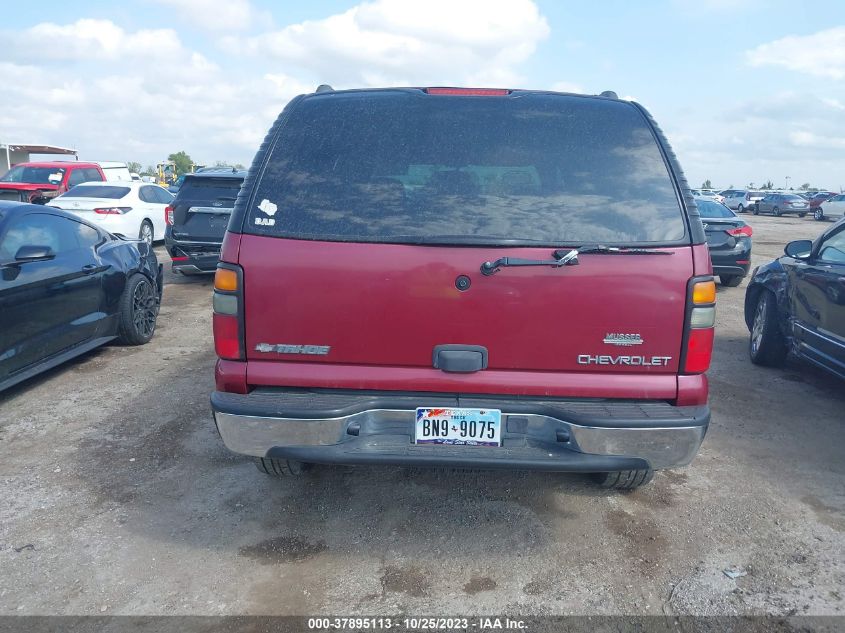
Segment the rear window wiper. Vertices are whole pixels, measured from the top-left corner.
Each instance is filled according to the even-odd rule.
[[[481,266],[481,273],[487,276],[494,274],[502,267],[535,266],[544,266],[559,267],[579,264],[579,255],[584,254],[636,255],[671,255],[671,252],[644,248],[635,248],[613,247],[601,245],[589,245],[581,247],[568,249],[559,249],[554,251],[553,255],[554,259],[546,260],[537,260],[506,257],[502,257],[496,260],[484,262]]]
[[[481,266],[480,271],[486,276],[494,275],[500,268],[505,267],[534,266],[544,266],[559,267],[571,265],[578,265],[578,250],[572,249],[565,253],[562,251],[555,251],[555,259],[545,260],[538,260],[507,257],[498,258],[497,260],[484,262]],[[558,253],[562,254],[558,257]]]
[[[585,245],[574,249],[579,254],[598,254],[621,255],[672,255],[671,251],[658,250],[647,248],[638,248],[616,247],[601,245]],[[568,255],[573,249],[559,249],[554,252],[554,257],[559,258]]]

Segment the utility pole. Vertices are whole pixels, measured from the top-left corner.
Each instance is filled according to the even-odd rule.
[[[788,182],[789,184],[790,177],[788,176],[785,177],[786,183],[785,189],[788,189],[789,187]]]

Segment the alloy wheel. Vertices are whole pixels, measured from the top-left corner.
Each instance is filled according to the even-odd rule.
[[[751,340],[751,350],[755,355],[758,350],[762,341],[765,321],[766,306],[767,302],[765,296],[761,296],[758,302],[752,327]]]
[[[145,222],[141,225],[139,238],[150,246],[153,242],[153,228],[147,223]]]
[[[157,302],[155,293],[151,283],[145,279],[136,285],[133,295],[133,311],[132,315],[133,323],[137,333],[145,337],[150,337],[155,328],[157,313]]]

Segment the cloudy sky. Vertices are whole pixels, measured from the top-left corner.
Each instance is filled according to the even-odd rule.
[[[588,3],[545,0],[398,0],[346,1],[195,0],[51,1],[19,3],[4,15],[0,36],[4,51],[0,58],[0,142],[35,142],[76,147],[83,159],[138,161],[147,166],[182,148],[201,164],[222,161],[248,163],[273,119],[291,97],[327,82],[337,88],[400,85],[457,85],[536,88],[596,93],[609,88],[646,104],[666,131],[691,181],[698,186],[707,177],[720,187],[772,180],[776,186],[810,184],[837,189],[845,187],[845,0],[606,0]]]

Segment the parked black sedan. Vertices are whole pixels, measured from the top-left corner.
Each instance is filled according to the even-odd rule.
[[[154,333],[162,292],[162,268],[150,246],[143,242],[117,237],[59,209],[37,205],[0,201],[0,391],[85,352],[116,339],[123,344],[136,345],[148,342]]]
[[[805,217],[810,209],[810,205],[807,200],[795,194],[775,193],[771,193],[766,195],[756,203],[752,211],[755,216],[761,213],[770,213],[776,216],[793,213],[801,217]]]
[[[845,219],[842,219],[813,242],[809,240],[797,240],[786,244],[784,256],[755,270],[746,292],[745,301],[745,320],[751,333],[749,350],[752,362],[761,365],[780,365],[790,352],[845,379]]]
[[[704,227],[709,249],[714,274],[719,276],[721,285],[732,287],[738,286],[749,271],[752,246],[752,228],[722,203],[697,198],[696,202]]]

